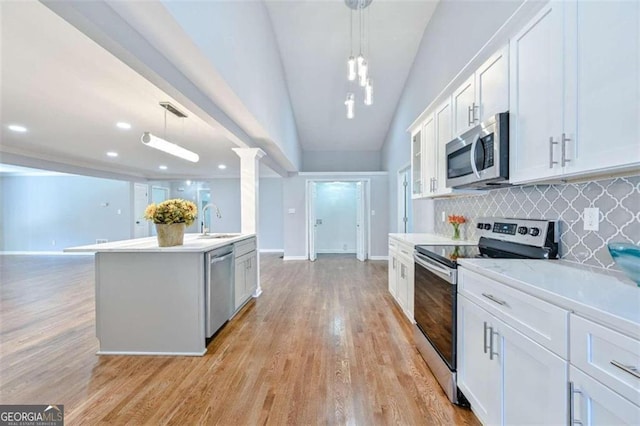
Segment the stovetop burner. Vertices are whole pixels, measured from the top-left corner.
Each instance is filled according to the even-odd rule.
[[[469,258],[480,257],[480,251],[478,246],[470,245],[420,245],[415,248],[420,254],[435,260],[452,268],[457,268],[457,259],[462,258]]]

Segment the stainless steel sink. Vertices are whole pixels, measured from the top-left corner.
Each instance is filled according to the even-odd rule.
[[[213,233],[211,234],[202,234],[198,235],[197,239],[215,239],[232,238],[242,235],[239,233]]]

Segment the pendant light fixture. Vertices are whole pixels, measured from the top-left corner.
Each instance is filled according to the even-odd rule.
[[[347,67],[348,71],[347,78],[349,82],[355,81],[357,76],[357,83],[363,90],[364,99],[364,104],[368,106],[373,104],[373,93],[372,80],[370,77],[370,69],[369,62],[366,55],[370,55],[369,43],[368,43],[370,36],[369,31],[365,31],[369,26],[370,18],[365,21],[364,10],[371,4],[372,0],[345,0],[345,3],[350,10],[350,55],[347,62]],[[354,59],[353,52],[353,11],[358,11],[359,54]],[[347,107],[347,118],[352,119],[354,116],[355,94],[349,91],[345,104]],[[365,45],[367,48],[366,53],[365,51]],[[369,18],[369,12],[366,17]]]
[[[159,150],[194,163],[199,161],[199,155],[185,148],[154,135],[149,132],[144,132],[141,138],[141,142],[145,145]],[[171,112],[182,119],[186,118],[188,116],[168,102],[161,102],[160,106],[164,108],[164,127],[165,139],[166,137],[166,115],[167,111]]]

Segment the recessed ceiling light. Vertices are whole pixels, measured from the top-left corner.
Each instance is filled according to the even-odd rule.
[[[160,165],[159,168],[161,170],[166,170],[169,168],[165,165]]]
[[[8,126],[9,130],[11,130],[15,132],[18,132],[23,133],[27,131],[27,128],[21,125],[13,124]]]
[[[118,157],[118,153],[114,151],[110,151],[106,153],[107,156],[112,157]]]
[[[223,164],[219,164],[218,167],[219,169],[223,170],[227,168],[227,166]]]
[[[188,186],[191,186],[192,182],[191,180],[187,180],[186,183]]]
[[[131,129],[131,124],[124,122],[119,122],[115,124],[117,125],[116,126],[121,129],[125,129],[126,130]]]

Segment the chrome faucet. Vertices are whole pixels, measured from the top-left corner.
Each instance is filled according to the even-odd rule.
[[[208,233],[211,227],[211,221],[209,221],[209,227],[205,227],[206,213],[207,209],[214,207],[215,207],[216,211],[216,215],[220,220],[222,217],[221,213],[219,209],[216,204],[210,203],[206,205],[205,205],[202,210],[203,225],[202,234],[204,235],[208,235]]]

